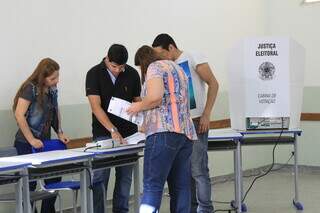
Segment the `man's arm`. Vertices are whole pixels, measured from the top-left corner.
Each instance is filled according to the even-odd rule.
[[[123,139],[119,132],[111,132],[111,129],[115,127],[112,123],[103,109],[102,110],[101,103],[101,99],[99,95],[90,95],[86,96],[88,97],[91,108],[91,109],[93,113],[101,124],[110,132],[113,139],[120,142],[121,143],[123,143]]]
[[[201,133],[208,131],[210,122],[210,117],[212,109],[216,99],[219,86],[219,85],[208,63],[205,63],[197,65],[196,70],[196,71],[202,80],[208,85],[208,89],[207,98],[204,110],[200,119],[200,123],[199,127],[198,132]]]

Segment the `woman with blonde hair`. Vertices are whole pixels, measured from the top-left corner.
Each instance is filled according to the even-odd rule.
[[[57,97],[57,84],[59,80],[59,64],[50,58],[46,58],[41,60],[32,74],[23,83],[18,90],[14,99],[13,108],[14,113],[19,129],[15,136],[14,146],[16,147],[18,155],[28,154],[32,153],[32,148],[39,148],[43,147],[42,141],[51,139],[51,126],[54,129],[59,139],[64,143],[68,143],[69,139],[64,134],[61,127],[60,113],[59,113]],[[54,205],[56,198],[48,199],[43,201],[41,209],[41,213],[48,213],[55,212]],[[59,182],[62,178],[54,178],[52,179],[45,180],[45,183]],[[34,191],[36,187],[36,182],[32,182],[30,185],[30,190]]]

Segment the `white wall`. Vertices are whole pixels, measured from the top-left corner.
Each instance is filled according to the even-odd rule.
[[[98,0],[94,1],[80,0],[58,0],[54,1],[44,0],[13,0],[9,1],[2,1],[0,11],[1,38],[0,43],[0,75],[2,76],[0,88],[0,109],[6,109],[10,108],[13,97],[18,87],[27,76],[29,76],[41,58],[46,57],[51,57],[58,61],[61,66],[60,101],[61,105],[87,103],[84,92],[84,81],[87,70],[92,66],[100,61],[111,44],[116,42],[125,44],[129,50],[129,63],[133,65],[133,59],[136,49],[144,44],[151,44],[152,40],[158,33],[167,32],[173,35],[181,49],[199,51],[207,55],[221,85],[221,89],[225,91],[226,85],[225,56],[228,49],[234,42],[240,38],[251,35],[262,35],[264,31],[264,15],[265,11],[263,1],[250,0],[229,2],[214,0],[188,1],[178,0],[174,1],[166,0],[161,1],[143,0],[134,1],[130,0],[112,1]]]
[[[302,0],[268,0],[267,17],[266,34],[271,35],[278,35],[289,36],[298,41],[301,45],[305,47],[306,51],[305,86],[320,86],[320,65],[319,60],[320,38],[320,29],[319,25],[320,17],[320,3],[301,5]],[[319,93],[317,97],[320,97]]]
[[[297,0],[268,0],[266,34],[271,35],[279,35],[290,36],[306,48],[306,64],[305,71],[303,112],[310,112],[319,113],[320,99],[320,64],[319,60],[320,38],[320,30],[319,26],[320,16],[320,3],[304,5],[299,4],[303,1]],[[302,122],[301,127],[303,131],[302,135],[299,139],[299,163],[303,165],[316,166],[320,166],[320,159],[317,150],[319,150],[320,146],[319,142],[320,138],[319,128],[320,124],[319,122]],[[285,162],[292,147],[288,146],[282,146],[278,148],[277,156],[279,162]]]
[[[123,43],[129,50],[129,64],[133,64],[133,57],[138,47],[145,44],[150,44],[158,33],[166,32],[172,35],[181,49],[191,51],[198,51],[206,55],[220,83],[220,92],[224,94],[227,88],[226,55],[229,48],[238,40],[247,36],[263,35],[265,31],[265,1],[249,0],[235,1],[201,0],[197,1],[185,0],[165,0],[161,1],[147,0],[121,0],[115,1],[97,0],[93,1],[83,0],[27,0],[9,0],[1,2],[0,13],[1,38],[0,43],[0,73],[1,77],[0,92],[0,110],[3,115],[0,119],[0,126],[6,126],[9,121],[13,129],[1,133],[0,137],[6,139],[3,145],[12,144],[13,134],[16,128],[9,112],[13,97],[18,87],[31,73],[41,58],[50,56],[61,64],[60,95],[60,104],[65,106],[62,112],[69,112],[62,116],[71,121],[64,122],[64,127],[71,132],[77,132],[77,128],[84,132],[91,128],[87,122],[78,122],[74,119],[79,118],[80,110],[69,110],[87,102],[84,92],[84,85],[85,75],[88,69],[100,61],[112,43]],[[232,172],[232,155],[221,152],[216,154],[210,154],[210,168],[214,170],[215,175],[224,174]],[[227,118],[227,106],[226,97],[222,96],[216,104],[220,111],[216,111],[214,118]],[[249,151],[253,157],[258,159],[249,164],[251,168],[265,164],[262,151]],[[86,106],[82,108],[84,113],[88,113]],[[75,125],[88,125],[80,128]],[[10,210],[2,208],[6,212],[10,212]],[[87,117],[81,114],[81,118]],[[74,133],[74,137],[80,134]],[[69,201],[65,204],[70,205]]]
[[[1,28],[0,45],[0,74],[1,78],[0,91],[0,127],[6,126],[11,117],[9,110],[13,97],[18,87],[31,73],[40,59],[44,57],[51,57],[57,60],[61,66],[60,93],[60,104],[66,105],[63,112],[68,113],[64,117],[68,122],[64,123],[66,129],[73,133],[73,137],[82,137],[81,132],[90,132],[89,122],[74,122],[73,118],[79,118],[81,113],[88,113],[88,106],[78,106],[87,103],[84,92],[84,81],[87,70],[92,66],[100,61],[112,43],[123,43],[129,50],[129,64],[133,64],[133,59],[136,49],[144,44],[151,44],[153,39],[158,33],[165,32],[172,34],[181,49],[189,51],[198,51],[203,53],[207,56],[217,78],[220,83],[220,90],[212,119],[222,119],[228,117],[226,56],[229,48],[238,40],[248,36],[271,35],[289,35],[306,47],[307,58],[306,65],[305,86],[320,87],[319,57],[320,39],[320,30],[318,22],[320,18],[320,4],[315,4],[308,6],[300,6],[301,0],[247,0],[235,1],[201,0],[197,1],[185,0],[165,0],[161,1],[147,0],[122,0],[115,1],[97,0],[93,1],[85,0],[27,0],[8,0],[0,3],[0,24]],[[252,168],[270,163],[271,147],[245,147],[244,152],[244,168]],[[303,138],[309,146],[303,146],[301,158],[302,162],[311,165],[319,165],[319,160],[316,156],[316,149],[312,149],[315,138],[320,139],[313,124],[307,123],[303,127],[307,136]],[[224,152],[210,153],[210,162],[209,166],[213,175],[227,174],[233,172],[232,161],[232,154]],[[0,137],[2,145],[11,143],[12,135],[7,133],[14,130],[1,128]],[[288,157],[289,147],[283,147],[277,154],[279,162],[283,162]],[[315,99],[319,99],[319,94],[314,94]],[[73,124],[84,125],[79,128]],[[84,119],[90,115],[80,116]],[[79,110],[71,110],[75,106]],[[4,133],[6,140],[2,141]],[[313,102],[306,103],[311,106]],[[313,155],[307,155],[312,151]]]

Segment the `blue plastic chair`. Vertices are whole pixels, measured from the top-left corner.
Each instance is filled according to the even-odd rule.
[[[33,147],[32,148],[33,153],[44,152],[58,150],[66,150],[67,148],[67,147],[63,142],[58,139],[54,139],[50,140],[44,140],[43,143],[44,146],[41,148],[37,149]]]
[[[71,180],[73,181],[64,181],[53,183],[47,184],[45,185],[40,182],[40,187],[41,185],[42,190],[49,191],[53,191],[72,190],[73,192],[73,209],[74,213],[78,212],[77,211],[77,203],[78,191],[80,188],[80,181],[75,181]],[[61,141],[57,139],[54,139],[50,140],[44,140],[43,143],[43,147],[38,149],[34,148],[32,148],[33,153],[44,152],[58,150],[66,150],[67,146]],[[59,201],[61,204],[61,199]]]

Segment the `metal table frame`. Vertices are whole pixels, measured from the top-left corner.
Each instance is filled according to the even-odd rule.
[[[22,163],[2,162],[0,160],[0,178],[2,174],[3,175],[13,175],[12,178],[16,179],[18,178],[18,179],[15,186],[16,208],[16,213],[20,213],[27,212],[24,210],[28,210],[25,208],[23,208],[23,202],[26,200],[23,198],[27,197],[28,198],[29,187],[28,186],[28,173],[27,166],[31,164],[27,163]],[[15,177],[14,177],[15,175],[20,176],[22,177]],[[26,186],[23,186],[25,182],[26,184],[27,182]],[[6,176],[4,176],[9,178],[11,177]],[[14,173],[18,173],[19,174],[14,174]],[[27,186],[28,188],[25,187]]]
[[[301,136],[302,131],[298,129],[296,130],[283,130],[257,131],[259,130],[251,131],[238,131],[243,136],[240,138],[227,138],[220,135],[220,136],[209,135],[208,140],[208,151],[227,150],[233,150],[234,154],[234,163],[235,185],[235,203],[231,201],[231,205],[236,208],[238,213],[244,212],[248,211],[245,203],[242,203],[243,195],[243,186],[242,163],[242,146],[257,145],[274,145],[277,141],[279,137],[273,135],[279,135],[281,134],[290,135],[292,136],[283,136],[279,139],[278,144],[290,144],[294,146],[294,183],[295,195],[293,200],[293,204],[297,210],[303,210],[303,204],[299,201],[298,184],[298,141],[297,136]],[[241,206],[241,208],[237,207]]]
[[[87,176],[86,180],[94,180],[93,179],[93,171],[115,167],[130,165],[134,165],[133,169],[134,189],[134,212],[137,213],[139,212],[140,198],[140,184],[139,157],[138,153],[142,151],[145,145],[143,144],[133,145],[113,148],[111,149],[88,149],[87,152],[94,153],[94,158],[89,161],[87,166],[89,167],[91,177],[88,177],[89,175],[88,173],[84,174]],[[82,202],[85,202],[85,200],[89,200],[86,211],[83,209],[81,209],[81,213],[88,212],[93,212],[93,194],[92,190],[87,190],[87,193],[82,196]],[[110,161],[111,158],[115,161],[112,163],[107,163],[99,167],[95,167],[95,161],[102,161],[100,160]],[[133,155],[137,156],[135,160],[128,162],[126,157],[130,157],[135,156]],[[79,148],[77,149],[73,149],[73,151],[83,152],[85,148]],[[88,181],[85,183],[87,188],[89,188],[91,183]],[[121,159],[123,160],[118,160]]]
[[[279,145],[287,144],[295,146],[294,147],[294,186],[295,194],[293,200],[293,204],[297,210],[303,210],[303,204],[299,201],[298,182],[298,136],[301,136],[303,130],[297,129],[291,130],[262,130],[246,131],[240,132],[243,136],[241,142],[241,146],[258,145],[273,145],[278,142]],[[242,169],[242,153],[240,149],[240,155],[239,162],[240,160],[241,184],[241,198],[243,198],[243,192]],[[244,203],[243,206],[246,207]],[[281,133],[281,137],[279,137],[280,135]]]
[[[0,162],[21,162],[22,160],[29,163],[28,171],[23,174],[28,176],[27,178],[23,178],[23,188],[29,190],[23,190],[23,203],[27,205],[23,205],[23,213],[31,213],[30,195],[29,186],[29,181],[31,181],[49,178],[62,176],[76,173],[80,173],[80,189],[85,195],[88,190],[87,187],[82,188],[87,184],[84,183],[88,182],[85,167],[90,160],[95,154],[89,153],[81,154],[77,153],[67,150],[55,150],[57,151],[44,152],[8,157],[0,158]],[[73,164],[83,164],[82,168],[75,172],[74,168],[67,169],[60,173],[56,170],[50,172],[50,169],[53,169],[59,166],[75,165]],[[87,209],[87,202],[81,202],[82,209]],[[41,170],[46,169],[45,172]],[[69,154],[69,156],[64,154]]]
[[[241,206],[242,192],[242,185],[241,181],[242,179],[241,174],[242,176],[241,167],[241,161],[238,160],[241,159],[241,145],[240,140],[244,137],[240,134],[234,131],[230,130],[230,132],[222,133],[220,131],[220,134],[214,135],[214,131],[212,131],[213,135],[209,135],[208,138],[208,151],[217,151],[219,150],[224,151],[229,150],[233,150],[234,166],[234,171],[235,179],[234,184],[235,200],[235,204],[234,208],[236,208],[238,212],[242,212],[240,207],[240,210],[237,206]]]

